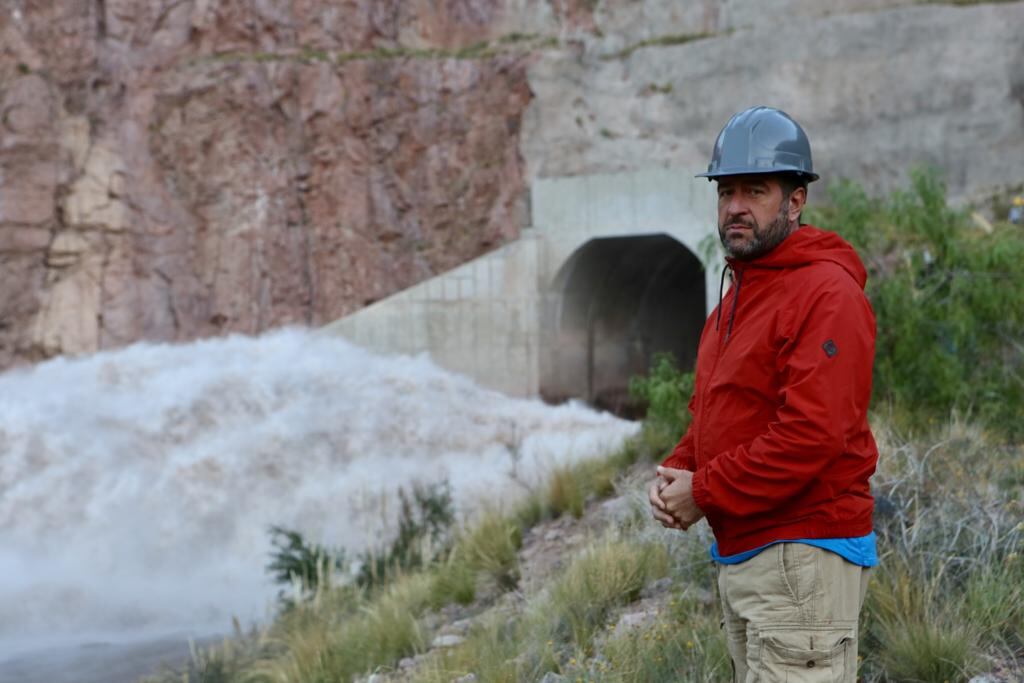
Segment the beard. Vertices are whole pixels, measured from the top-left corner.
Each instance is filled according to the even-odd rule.
[[[757,222],[753,217],[744,220],[738,219],[727,220],[724,224],[719,223],[719,233],[721,242],[727,254],[732,257],[739,260],[751,260],[769,252],[782,243],[792,231],[788,217],[788,202],[784,200],[776,217],[763,228]],[[726,239],[726,225],[742,225],[751,230],[751,239],[741,242],[731,242]]]

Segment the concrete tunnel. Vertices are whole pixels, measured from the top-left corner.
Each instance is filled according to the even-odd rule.
[[[686,246],[667,234],[651,235],[592,239],[575,251],[559,270],[545,300],[543,332],[547,338],[541,359],[540,394],[548,402],[560,402],[574,397],[624,417],[637,417],[640,409],[629,401],[628,384],[632,376],[646,374],[656,353],[671,352],[683,370],[693,369],[701,331],[706,317],[706,288],[703,264]]]

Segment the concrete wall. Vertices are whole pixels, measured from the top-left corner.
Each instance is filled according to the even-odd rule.
[[[650,169],[634,172],[534,180],[531,187],[533,228],[544,236],[542,272],[549,275],[551,281],[573,253],[591,239],[635,235],[669,234],[695,254],[700,255],[703,240],[714,233],[716,222],[716,200],[713,186],[705,179],[694,178],[692,169]],[[717,271],[711,270],[708,275],[708,310],[717,303]]]
[[[694,179],[690,170],[656,169],[630,173],[536,180],[531,188],[532,224],[517,241],[330,324],[323,329],[381,353],[427,353],[443,367],[469,375],[484,385],[515,396],[536,396],[541,391],[544,345],[557,324],[561,294],[556,283],[561,269],[576,251],[595,238],[669,234],[695,254],[701,254],[701,242],[714,231],[715,205],[713,189],[706,180]],[[707,311],[717,300],[717,268],[706,272]]]
[[[536,395],[539,384],[537,304],[539,296],[538,252],[541,240],[530,230],[522,238],[493,252],[374,304],[323,328],[326,332],[338,334],[360,345],[381,353],[412,354],[426,352],[442,367],[471,376],[482,384],[511,395],[522,396]]]

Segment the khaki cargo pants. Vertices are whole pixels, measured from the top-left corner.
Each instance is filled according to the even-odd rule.
[[[858,618],[865,594],[870,571],[845,560],[837,554],[800,543],[781,543],[770,547],[743,563],[718,566],[718,583],[730,656],[733,662],[735,683],[853,683],[857,680]]]

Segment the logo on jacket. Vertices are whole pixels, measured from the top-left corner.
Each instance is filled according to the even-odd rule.
[[[822,347],[828,357],[832,358],[837,355],[838,351],[838,347],[831,338],[824,343]]]

